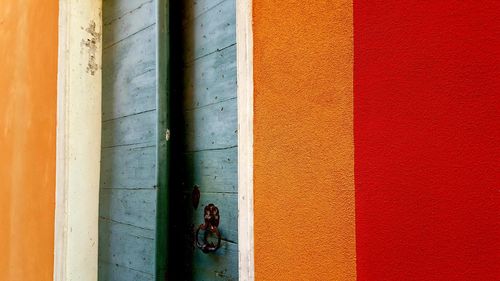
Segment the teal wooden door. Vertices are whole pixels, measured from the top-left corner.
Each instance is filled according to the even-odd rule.
[[[172,68],[171,75],[172,81],[171,109],[173,113],[171,120],[172,149],[170,195],[171,201],[169,215],[171,221],[169,265],[171,280],[238,280],[238,223],[237,148],[236,51],[236,0],[185,0],[171,2],[171,11],[170,33]],[[218,207],[220,214],[219,228],[222,238],[220,249],[206,254],[195,246],[195,231],[204,221],[203,209],[210,203]],[[193,200],[193,192],[197,187],[200,192],[198,207]],[[197,239],[202,240],[202,232]]]
[[[99,259],[98,280],[103,281],[143,281],[164,280],[166,249],[165,243],[166,237],[166,175],[167,141],[165,137],[167,122],[167,61],[165,45],[168,41],[166,20],[168,22],[167,0],[103,0],[103,41],[102,136],[99,217]]]

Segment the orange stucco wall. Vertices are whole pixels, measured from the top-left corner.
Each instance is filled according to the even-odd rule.
[[[254,124],[255,144],[254,148],[255,236],[255,272],[257,280],[356,280],[354,193],[353,100],[353,22],[351,1],[306,1],[286,0],[282,1],[254,0],[254,79],[255,93]]]
[[[58,0],[0,0],[0,162],[0,280],[44,281],[52,279],[53,265],[53,254],[55,167],[55,159],[57,59],[57,28]]]

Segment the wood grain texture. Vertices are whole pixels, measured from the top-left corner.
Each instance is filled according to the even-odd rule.
[[[223,241],[219,250],[213,254],[207,255],[198,250],[195,251],[193,257],[192,256],[193,262],[197,266],[192,269],[192,280],[215,280],[234,281],[238,280],[238,245],[234,243]]]
[[[237,164],[238,156],[236,147],[219,150],[210,150],[194,152],[187,152],[185,155],[185,165],[183,170],[182,179],[185,190],[191,191],[194,185],[200,186],[202,192],[215,192],[236,193],[238,192],[237,183],[237,173],[238,175]]]
[[[127,116],[122,118],[105,121],[102,126],[102,147],[106,148],[129,145],[136,145],[140,144],[145,145],[155,145],[156,127],[156,122],[157,118],[155,109],[139,114]]]
[[[195,151],[219,149],[223,149],[237,146],[237,99],[233,99],[201,108],[185,111],[185,117],[186,143],[185,147],[187,151]]]
[[[129,14],[134,12],[134,10],[138,9],[147,4],[151,4],[155,0],[130,0],[126,1],[122,0],[103,0],[103,5],[102,3],[104,13],[103,14],[103,23],[108,24],[112,21],[117,19],[126,17]]]
[[[127,268],[144,273],[150,274],[154,274],[154,249],[155,245],[154,236],[154,231],[111,221],[106,219],[100,218],[99,255],[99,264],[107,263],[117,265],[121,267],[120,269],[126,271]],[[101,272],[99,276],[110,276],[111,272]],[[110,278],[116,280],[116,275]],[[114,269],[114,272],[118,272],[119,269]]]
[[[102,148],[101,171],[100,184],[101,188],[139,189],[154,188],[156,183],[155,176],[156,171],[155,154],[156,146],[129,145],[131,146],[123,146],[107,148]]]
[[[101,200],[107,203],[100,206],[100,217],[122,223],[148,229],[156,229],[156,215],[155,208],[151,208],[151,206],[155,206],[156,200],[156,189],[112,189],[102,188],[100,191],[100,200]]]
[[[235,29],[236,17],[235,1],[202,0],[198,1],[189,0],[175,5],[174,21],[175,25],[173,42],[181,42],[174,46],[175,68],[173,75],[180,78],[172,81],[176,108],[174,131],[183,133],[174,140],[175,144],[173,159],[177,166],[173,168],[171,184],[173,209],[177,214],[174,219],[172,228],[175,242],[171,251],[172,255],[181,253],[182,260],[172,262],[171,280],[238,280],[238,194],[237,147],[238,126],[237,122],[236,35]],[[214,253],[205,254],[193,246],[193,230],[204,222],[203,207],[212,202],[219,208],[221,215],[220,229],[223,239],[221,248]],[[191,195],[194,185],[199,186],[201,193],[199,207],[194,210]]]
[[[232,46],[225,49],[203,57],[189,64],[185,69],[184,91],[185,89],[184,109],[192,109],[205,106],[230,99],[236,97],[236,46]]]
[[[195,18],[208,11],[215,8],[223,2],[226,0],[185,0],[184,3],[184,7],[182,15],[183,15],[183,22],[185,23],[194,19]]]
[[[106,262],[101,262],[99,265],[99,273],[98,280],[115,281],[153,281],[155,277],[151,274],[135,270],[128,267],[117,264],[113,264]]]
[[[114,1],[105,1],[108,5],[104,7],[104,9],[113,8],[111,2],[128,2],[135,3],[135,5],[131,5],[130,10],[121,16],[116,17],[104,23],[103,28],[103,32],[107,34],[103,39],[103,46],[106,48],[123,40],[128,37],[138,33],[143,30],[155,24],[156,22],[156,17],[152,16],[155,12],[155,3],[157,2],[152,0],[148,2],[141,3],[141,1],[124,1],[116,0]]]
[[[153,280],[155,274],[156,238],[157,170],[157,59],[156,1],[105,0],[103,4],[104,8],[104,17],[103,89],[102,164],[100,186],[99,255],[99,278],[104,281],[113,280]]]
[[[104,121],[152,110],[156,108],[155,91],[156,83],[155,46],[156,42],[154,25],[140,32],[129,37],[121,42],[103,50],[103,113],[102,111]]]
[[[184,28],[185,33],[183,45],[185,49],[183,53],[184,62],[190,62],[201,57],[222,49],[226,48],[236,43],[236,23],[235,0],[227,0],[208,10],[206,13],[202,14],[194,20],[187,22]]]

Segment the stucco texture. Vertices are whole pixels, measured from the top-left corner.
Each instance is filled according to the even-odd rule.
[[[5,281],[21,280],[26,281],[35,280],[39,281],[52,280],[53,264],[54,200],[55,176],[57,55],[57,27],[58,1],[12,0],[0,0],[0,191],[0,280]]]
[[[255,262],[255,280],[356,280],[354,207],[353,86],[353,54],[352,1],[298,1],[288,0],[282,1],[254,0],[253,14],[254,26],[254,82],[255,89],[254,128]]]
[[[500,207],[499,92],[500,38],[500,1],[426,1],[408,0],[372,1],[360,0],[354,2],[354,28],[355,36],[354,83],[355,157],[357,260],[358,280],[363,281],[500,280]]]

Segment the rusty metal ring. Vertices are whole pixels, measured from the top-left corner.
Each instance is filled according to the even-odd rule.
[[[205,253],[214,252],[220,247],[221,243],[221,235],[218,229],[219,221],[220,220],[219,209],[213,204],[208,204],[204,209],[204,223],[200,225],[196,231],[195,236],[196,246],[200,249]],[[209,233],[215,234],[217,238],[217,244],[211,243],[213,242],[208,242],[208,237]],[[200,230],[204,230],[203,243],[200,243],[199,234]]]
[[[198,228],[195,235],[196,239],[196,246],[205,253],[214,252],[218,249],[220,248],[221,242],[221,235],[217,227],[215,226],[211,226],[209,227],[205,224],[201,224]],[[216,235],[217,239],[217,245],[212,242],[208,242],[208,233],[212,233]],[[204,243],[200,243],[199,234],[200,230],[204,230],[204,233],[202,241]]]

